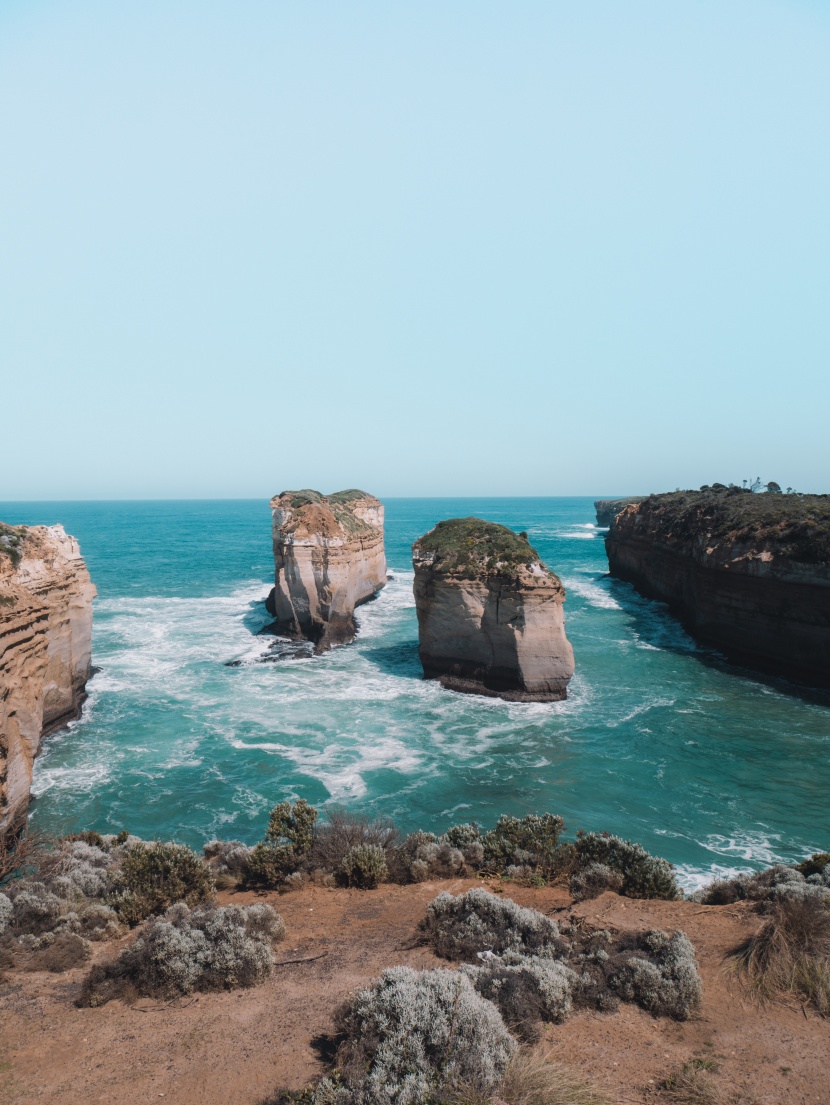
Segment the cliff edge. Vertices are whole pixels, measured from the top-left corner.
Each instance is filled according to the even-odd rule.
[[[518,534],[504,526],[474,518],[444,520],[413,545],[414,587],[419,629],[419,652],[426,678],[437,678],[448,688],[520,701],[554,701],[566,698],[566,688],[574,670],[573,652],[565,634],[563,606],[566,591],[558,577],[546,568],[524,534]]]
[[[317,654],[352,640],[356,634],[355,608],[375,596],[387,581],[383,535],[384,508],[378,499],[362,491],[352,489],[325,496],[314,490],[285,491],[271,500],[273,541],[275,564],[275,586],[268,599],[269,609],[276,619],[272,627],[278,634],[313,641]]]
[[[605,540],[611,574],[632,583],[643,595],[665,601],[695,636],[722,649],[728,656],[751,666],[819,686],[830,686],[830,496],[767,493],[755,494],[735,487],[655,495],[624,508],[615,518]]]
[[[43,735],[79,717],[91,668],[92,602],[96,592],[75,539],[66,534],[62,526],[14,527],[0,525],[0,838],[21,828],[26,821],[34,761]]]
[[[645,496],[631,496],[622,498],[607,500],[595,500],[594,505],[596,516],[596,525],[606,527],[611,525],[616,515],[625,507],[633,503],[641,502]]]

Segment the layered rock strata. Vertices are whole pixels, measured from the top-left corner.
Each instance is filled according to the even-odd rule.
[[[383,535],[384,509],[379,500],[361,491],[352,489],[325,496],[314,490],[286,491],[271,500],[275,568],[275,585],[267,604],[276,620],[271,628],[278,634],[313,641],[317,654],[352,640],[356,633],[355,608],[374,597],[387,582]]]
[[[605,527],[610,526],[614,518],[625,506],[641,501],[645,496],[631,496],[618,499],[606,500],[595,500],[594,505],[596,513],[596,522],[598,526]]]
[[[20,829],[26,821],[34,761],[43,735],[65,725],[80,714],[91,669],[92,600],[96,593],[76,541],[58,525],[50,527],[0,527],[0,839]]]
[[[438,678],[446,688],[520,701],[557,701],[565,698],[574,669],[573,651],[565,633],[563,607],[566,592],[559,578],[544,565],[524,533],[518,534],[503,526],[473,518],[442,521],[413,545],[414,587],[419,629],[419,652],[426,678]]]
[[[619,578],[631,582],[643,595],[666,602],[698,640],[714,645],[738,662],[815,685],[830,686],[830,496],[755,494],[734,487],[651,496],[625,508],[615,517],[606,539],[610,571]]]

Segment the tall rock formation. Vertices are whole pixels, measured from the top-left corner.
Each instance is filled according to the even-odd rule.
[[[43,736],[79,716],[91,667],[92,600],[96,593],[75,538],[67,535],[62,526],[14,527],[0,525],[0,838],[22,827],[26,819],[34,760]]]
[[[720,486],[704,490],[656,495],[624,508],[615,518],[605,541],[611,574],[632,583],[643,595],[665,601],[694,635],[742,663],[816,685],[830,686],[830,496],[754,493]]]
[[[352,489],[325,496],[314,490],[287,491],[271,499],[273,540],[275,563],[275,586],[268,600],[269,610],[277,618],[272,628],[279,634],[313,641],[317,654],[352,640],[356,634],[355,608],[375,596],[387,582],[383,534],[384,508],[378,499],[361,491]]]
[[[565,634],[563,606],[566,591],[558,577],[546,568],[524,533],[518,534],[504,526],[474,518],[444,520],[413,545],[414,589],[418,619],[420,656],[426,678],[438,678],[447,688],[519,701],[557,701],[565,698],[567,685],[574,671],[573,651]]]
[[[594,505],[598,526],[606,527],[611,525],[615,517],[625,506],[642,501],[645,496],[631,496],[618,499],[606,500],[595,500]]]

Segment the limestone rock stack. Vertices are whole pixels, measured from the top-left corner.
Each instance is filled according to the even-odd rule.
[[[12,527],[0,525],[0,838],[22,827],[26,820],[34,761],[43,735],[79,716],[91,667],[92,600],[96,593],[75,538],[66,534],[62,526]]]
[[[520,701],[554,701],[564,699],[574,670],[573,650],[565,634],[563,606],[565,591],[560,579],[543,564],[524,533],[518,534],[504,526],[472,518],[444,520],[413,545],[414,587],[419,629],[419,651],[426,678],[437,678],[448,688]]]
[[[641,502],[644,496],[631,496],[623,498],[611,500],[596,500],[594,503],[596,513],[597,525],[604,527],[610,526],[616,516],[622,509],[631,504]]]
[[[314,490],[286,491],[271,500],[273,541],[275,564],[275,586],[269,598],[269,608],[276,619],[273,628],[277,633],[314,642],[317,654],[352,640],[356,634],[355,608],[375,596],[387,582],[383,534],[384,508],[378,499],[361,491],[353,489],[325,496]]]

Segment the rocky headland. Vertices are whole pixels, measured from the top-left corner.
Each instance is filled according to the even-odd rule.
[[[611,574],[632,584],[645,596],[665,601],[694,635],[742,663],[817,686],[830,686],[830,496],[769,493],[754,494],[734,486],[650,496],[626,507],[615,517],[605,541]]]
[[[557,701],[565,698],[574,669],[573,651],[565,634],[563,604],[566,592],[559,578],[544,565],[524,533],[518,534],[506,527],[474,518],[444,520],[413,545],[414,587],[419,629],[419,652],[426,678],[438,678],[446,688],[520,701]]]
[[[352,489],[325,496],[314,490],[286,491],[271,500],[273,541],[275,564],[275,586],[268,598],[268,609],[276,618],[271,628],[277,634],[313,642],[317,654],[352,640],[356,633],[355,608],[375,596],[387,582],[383,534],[384,508],[379,500],[363,491]]]
[[[642,501],[645,496],[632,496],[617,499],[605,500],[596,500],[594,503],[596,514],[596,521],[598,526],[605,527],[610,526],[617,514],[625,507],[633,503]]]
[[[59,526],[15,527],[0,525],[0,839],[18,830],[26,821],[34,760],[39,750],[42,736],[78,717],[86,696],[85,687],[91,671],[92,600],[96,593],[76,541]]]

